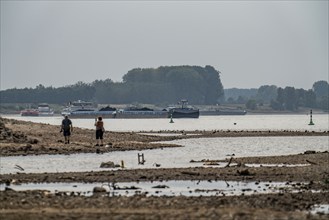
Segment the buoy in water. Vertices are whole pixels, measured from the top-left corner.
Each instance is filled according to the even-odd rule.
[[[312,120],[312,110],[310,110],[310,121],[308,125],[314,125],[313,121]]]
[[[172,116],[172,115],[171,113],[170,122],[170,123],[174,123]]]

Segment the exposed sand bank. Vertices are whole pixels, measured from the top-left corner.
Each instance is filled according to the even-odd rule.
[[[210,167],[165,169],[161,168],[128,170],[120,169],[115,171],[107,170],[100,172],[52,173],[30,174],[20,173],[0,175],[0,183],[7,184],[8,189],[0,192],[0,219],[129,219],[328,219],[328,215],[314,215],[309,212],[315,204],[329,204],[329,152],[309,152],[297,155],[264,157],[233,158],[229,164],[230,156],[224,162],[230,165],[223,168]],[[230,196],[176,197],[149,197],[145,195],[110,197],[103,194],[95,193],[91,198],[74,194],[52,194],[46,191],[25,191],[21,192],[10,190],[12,184],[28,183],[73,182],[109,182],[160,181],[162,180],[211,180],[260,181],[274,181],[303,183],[301,190],[297,193],[287,192],[276,194]],[[0,124],[0,156],[40,154],[63,154],[95,152],[94,139],[94,130],[74,128],[71,144],[65,145],[58,126],[31,123],[5,119],[1,119]],[[108,147],[99,148],[103,152],[121,150],[132,150],[165,147],[175,147],[175,145],[150,143],[152,142],[197,137],[228,137],[251,136],[328,136],[328,132],[264,131],[181,131],[177,132],[196,135],[162,136],[153,136],[127,132],[106,132],[105,139]],[[245,164],[307,164],[307,166],[293,167],[268,167],[264,166],[256,167],[246,167]]]

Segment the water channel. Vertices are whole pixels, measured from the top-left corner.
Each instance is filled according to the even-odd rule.
[[[197,130],[276,130],[298,130],[303,131],[307,130],[312,131],[325,131],[329,130],[329,114],[313,114],[313,121],[315,125],[309,127],[310,116],[306,114],[276,115],[247,115],[242,116],[202,116],[198,119],[174,119],[174,123],[169,123],[170,119],[163,118],[157,119],[104,119],[105,127],[106,131],[156,131],[167,130],[171,131],[180,130],[192,131]],[[23,117],[19,115],[2,115],[2,117],[20,120],[51,124],[54,125],[60,125],[63,117],[59,116],[55,117]],[[94,129],[94,119],[72,119],[73,125],[78,127]]]
[[[208,159],[215,160],[228,158],[234,154],[234,157],[259,156],[266,156],[285,155],[302,153],[308,150],[321,151],[328,151],[329,137],[327,136],[304,137],[243,137],[209,138],[204,138],[177,140],[169,142],[182,145],[184,147],[136,151],[115,152],[100,154],[92,153],[82,154],[60,155],[17,156],[0,158],[0,164],[1,174],[21,172],[30,173],[57,172],[81,172],[107,170],[100,167],[101,162],[113,161],[116,165],[124,161],[125,169],[157,168],[155,164],[159,164],[161,168],[172,168],[195,167],[205,166],[201,163],[190,163],[191,160],[197,160]],[[143,154],[146,161],[143,165],[138,164],[138,158],[137,154]],[[16,165],[21,166],[25,171],[16,170]],[[217,167],[225,166],[224,162]],[[117,170],[122,168],[113,168]]]
[[[17,191],[30,190],[46,190],[51,193],[64,192],[70,195],[71,193],[88,196],[93,195],[93,187],[103,187],[106,191],[108,196],[132,196],[138,194],[143,194],[149,196],[181,196],[179,195],[188,196],[226,196],[258,194],[271,193],[296,192],[300,191],[302,187],[308,183],[280,182],[261,182],[227,181],[155,181],[151,182],[138,182],[116,183],[114,185],[111,183],[40,183],[36,184],[32,183],[16,185],[10,185],[9,187]],[[4,189],[5,185],[0,185],[0,188]]]

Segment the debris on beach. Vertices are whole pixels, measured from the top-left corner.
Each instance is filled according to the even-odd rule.
[[[213,161],[208,161],[203,164],[205,166],[216,166],[221,165],[217,162]]]
[[[93,188],[93,193],[105,193],[106,191],[106,189],[105,188],[96,186],[96,187]]]
[[[151,187],[154,188],[161,188],[162,189],[169,188],[169,186],[165,185],[158,185]]]
[[[107,162],[103,162],[101,163],[100,168],[113,168],[120,167],[120,165],[113,163],[115,162],[109,161]]]
[[[153,166],[158,167],[162,166],[160,165],[162,164],[154,163]]]
[[[20,170],[20,171],[24,171],[24,168],[16,164],[14,168]]]
[[[249,176],[254,174],[251,174],[249,170],[247,169],[243,170],[240,170],[242,171],[237,170],[237,173],[242,176]]]

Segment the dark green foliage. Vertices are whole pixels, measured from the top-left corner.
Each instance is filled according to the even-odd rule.
[[[294,87],[285,87],[284,91],[283,89],[284,99],[284,106],[286,110],[290,110],[292,111],[297,109],[297,95]]]
[[[210,66],[203,67],[195,66],[173,66],[169,67],[167,66],[154,69],[153,68],[143,69],[138,68],[130,71],[125,75],[123,77],[123,82],[125,86],[129,91],[130,96],[126,98],[128,102],[153,103],[159,103],[163,102],[174,103],[182,99],[187,99],[190,103],[199,104],[216,104],[223,96],[223,87],[220,80],[219,72]]]
[[[322,109],[326,111],[329,111],[329,98],[324,96],[317,102],[317,106]]]
[[[256,100],[251,99],[247,101],[246,106],[247,109],[253,110],[257,109],[257,104]]]
[[[320,99],[323,97],[328,97],[329,95],[329,85],[327,81],[318,81],[313,84],[313,90],[319,100]]]
[[[1,100],[2,103],[40,103],[44,102],[49,103],[57,103],[59,104],[68,102],[72,100],[76,100],[80,99],[89,100],[93,99],[95,92],[95,88],[88,84],[81,82],[79,82],[74,85],[63,87],[57,88],[49,87],[45,87],[40,84],[34,89],[31,88],[17,89],[16,88],[3,91],[0,92]]]
[[[318,81],[313,84],[313,90],[316,96],[316,105],[320,108],[326,111],[329,111],[329,85],[327,81]]]
[[[253,99],[256,97],[258,90],[259,89],[243,89],[235,88],[232,88],[228,89],[224,89],[226,102],[228,103],[235,104],[246,104],[246,103],[249,99]]]
[[[296,89],[293,87],[285,87],[284,89],[282,88],[278,88],[277,91],[277,96],[275,100],[272,100],[270,106],[275,110],[288,110],[293,111],[298,109],[298,107],[305,107],[314,108],[319,107],[325,110],[325,106],[319,105],[319,101],[317,104],[317,97],[314,91],[312,90]],[[326,99],[324,99],[324,103],[323,104],[325,105]]]
[[[283,110],[283,107],[278,101],[272,100],[270,104],[270,107],[274,110]]]
[[[266,85],[259,87],[259,88],[257,92],[256,99],[259,101],[257,102],[265,103],[269,103],[277,97],[277,87],[274,85]]]

